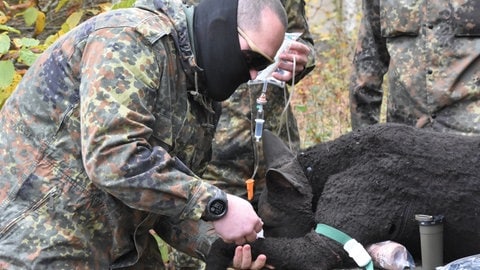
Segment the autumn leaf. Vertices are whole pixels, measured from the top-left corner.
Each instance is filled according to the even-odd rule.
[[[7,53],[10,48],[10,42],[11,40],[9,36],[4,34],[3,34],[1,35],[0,36],[0,55]]]
[[[19,51],[19,56],[17,60],[22,63],[28,65],[26,66],[30,66],[35,62],[39,55],[32,52],[32,51],[25,49],[23,49]]]
[[[0,70],[3,70],[0,74],[0,109],[1,107],[5,101],[10,95],[17,83],[14,83],[15,71],[14,65],[13,65],[12,61],[8,60],[4,60],[6,61],[0,61]]]
[[[16,88],[16,87],[22,78],[22,75],[18,73],[15,73],[12,81],[7,87],[0,87],[0,108],[2,107],[6,100]]]
[[[12,83],[15,72],[15,69],[13,64],[12,61],[8,60],[3,60],[5,61],[0,61],[0,70],[2,70],[2,72],[0,74],[0,88],[4,88],[11,84]]]
[[[34,24],[37,19],[38,14],[39,12],[37,8],[33,7],[29,7],[22,13],[23,15],[23,17],[27,26],[30,26]]]
[[[13,42],[16,48],[29,48],[34,47],[40,44],[40,41],[36,39],[24,37],[20,38],[15,38],[14,37]]]
[[[16,34],[20,34],[21,32],[18,30],[12,27],[5,25],[0,25],[0,31],[4,31],[11,32]]]
[[[35,28],[34,32],[35,36],[38,35],[43,32],[44,28],[45,28],[46,18],[45,13],[38,11],[36,20],[35,24]]]
[[[65,23],[61,26],[63,30],[64,26],[68,26],[67,31],[71,30],[72,29],[77,26],[80,22],[85,11],[81,10],[71,14],[67,19]]]
[[[4,24],[8,22],[9,18],[6,14],[0,11],[0,24]]]

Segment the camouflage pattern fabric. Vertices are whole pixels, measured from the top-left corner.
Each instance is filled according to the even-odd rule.
[[[198,95],[191,95],[188,89],[194,89],[187,79],[190,71],[184,72],[180,60],[188,59],[188,44],[176,44],[181,38],[178,32],[186,32],[181,20],[177,20],[152,10],[133,8],[116,10],[96,16],[66,34],[49,48],[28,71],[21,83],[3,106],[0,117],[0,269],[104,269],[121,268],[144,269],[164,269],[158,248],[149,230],[153,228],[160,234],[164,228],[160,224],[178,223],[183,220],[198,221],[209,199],[220,190],[199,178],[211,156],[211,142],[214,132],[215,116],[211,101]],[[181,243],[185,248],[196,244]]]
[[[262,85],[253,85],[243,84],[233,93],[231,97],[222,103],[222,111],[213,143],[213,152],[212,159],[201,178],[219,187],[228,193],[237,195],[246,198],[245,180],[254,176],[255,182],[255,194],[253,203],[256,207],[256,201],[265,184],[264,176],[265,170],[262,154],[261,143],[257,143],[253,137],[257,105],[256,100],[262,91]],[[277,133],[294,151],[298,149],[300,141],[297,124],[290,106],[286,105],[289,98],[288,90],[269,84],[267,91],[267,103],[265,107],[265,128]],[[299,41],[310,47],[309,61],[305,70],[295,77],[296,83],[313,70],[315,63],[315,52],[312,38],[305,15],[305,2],[301,0],[287,0],[282,2],[286,10],[288,18],[288,32],[302,32]],[[204,269],[203,261],[173,249],[171,256],[175,270]],[[189,221],[185,221],[180,224],[176,224],[175,231],[184,233],[186,238],[196,239],[195,234],[209,235],[209,239],[203,239],[202,248],[196,248],[202,250],[205,244],[211,244],[218,236],[205,232],[205,228],[201,229],[195,229],[196,225]],[[187,4],[194,5],[201,0],[185,0]],[[255,176],[254,173],[256,161],[258,161],[258,166]],[[163,236],[168,239],[172,236]]]
[[[387,121],[403,123],[428,128],[439,131],[466,134],[480,134],[480,15],[480,2],[473,0],[433,0],[429,1],[415,0],[384,1],[380,0],[363,0],[363,15],[354,59],[350,90],[352,126],[357,128],[379,122],[383,92],[382,87],[383,77],[387,70],[388,86]]]
[[[214,230],[212,223],[201,220],[182,220],[181,222],[171,219],[161,219],[156,225],[159,229],[154,228],[155,231],[158,231],[158,235],[167,243],[170,244],[169,263],[171,269],[179,270],[196,269],[203,269],[206,256],[208,253],[213,242],[218,239],[218,237]]]

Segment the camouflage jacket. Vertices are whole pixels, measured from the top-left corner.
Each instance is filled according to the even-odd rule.
[[[187,77],[193,68],[184,10],[165,1],[167,13],[178,17],[172,18],[146,4],[140,8],[119,9],[96,16],[70,31],[50,47],[28,71],[24,78],[2,109],[0,119],[0,268],[105,269],[132,266],[136,269],[152,268],[139,262],[150,240],[149,229],[163,230],[155,225],[167,218],[173,220],[199,220],[207,202],[219,189],[198,178],[210,157],[215,120],[211,102],[188,89],[194,89]],[[180,65],[184,62],[190,62],[185,65],[187,74]],[[158,268],[164,267],[156,260]]]
[[[350,90],[352,123],[353,128],[379,122],[379,118],[383,93],[381,88],[384,74],[388,71],[388,88],[387,121],[404,123],[446,132],[480,134],[480,15],[480,2],[473,0],[462,1],[452,0],[448,1],[442,0],[425,1],[419,0],[386,1],[382,0],[363,0],[363,14],[354,61]]]

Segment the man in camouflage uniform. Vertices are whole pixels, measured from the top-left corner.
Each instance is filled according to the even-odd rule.
[[[3,107],[0,116],[0,269],[109,269],[114,268],[163,269],[158,250],[149,231],[153,229],[161,235],[171,229],[162,226],[187,220],[210,220],[216,233],[225,240],[241,244],[255,240],[263,224],[248,201],[226,193],[196,176],[202,174],[211,154],[211,143],[216,123],[215,102],[224,100],[242,83],[255,76],[259,67],[248,56],[256,56],[256,63],[269,63],[281,44],[287,25],[287,17],[279,1],[273,0],[242,0],[234,1],[206,0],[192,10],[174,1],[138,1],[135,8],[116,10],[99,15],[78,26],[51,45],[30,69]],[[192,245],[171,237],[172,245],[192,254],[203,250],[187,249]],[[237,35],[237,27],[243,29],[258,46],[257,51]]]
[[[255,178],[255,195],[252,202],[256,207],[256,202],[265,184],[264,178],[265,172],[262,155],[261,143],[256,142],[254,136],[255,120],[257,109],[257,99],[261,94],[263,85],[259,84],[252,85],[245,83],[238,88],[227,101],[222,102],[222,111],[213,143],[213,156],[202,178],[232,194],[247,198],[245,180]],[[302,33],[298,41],[293,43],[289,50],[282,54],[280,68],[287,71],[283,74],[275,73],[275,77],[290,86],[292,82],[296,83],[313,70],[315,63],[314,43],[309,28],[305,14],[305,2],[301,0],[282,0],[288,16],[288,25],[287,32],[298,32]],[[291,108],[287,103],[289,96],[288,90],[273,84],[269,84],[266,92],[267,96],[267,103],[264,107],[265,111],[265,128],[277,133],[294,151],[298,149],[300,142],[297,124]],[[176,270],[195,269],[203,269],[203,263],[196,259],[173,250],[171,254],[171,262]],[[188,225],[182,223],[176,230],[180,231],[189,232],[189,238],[193,238],[196,230]],[[203,0],[183,0],[188,4],[195,5]],[[295,78],[292,80],[293,64],[293,57],[295,57]]]
[[[437,131],[465,134],[480,134],[480,1],[472,0],[461,1],[455,0],[433,0],[429,1],[417,0],[386,1],[380,0],[363,0],[363,13],[354,62],[350,90],[352,127],[357,128],[379,122],[383,92],[381,88],[384,74],[388,71],[388,86],[387,121],[403,123],[420,127],[430,128]]]

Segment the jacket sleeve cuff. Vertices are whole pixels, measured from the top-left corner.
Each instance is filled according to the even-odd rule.
[[[185,209],[181,215],[181,219],[188,219],[199,220],[202,216],[209,201],[217,194],[224,193],[222,190],[215,186],[208,183],[202,179],[198,179],[199,183],[195,189],[192,193],[192,198],[186,203]]]

